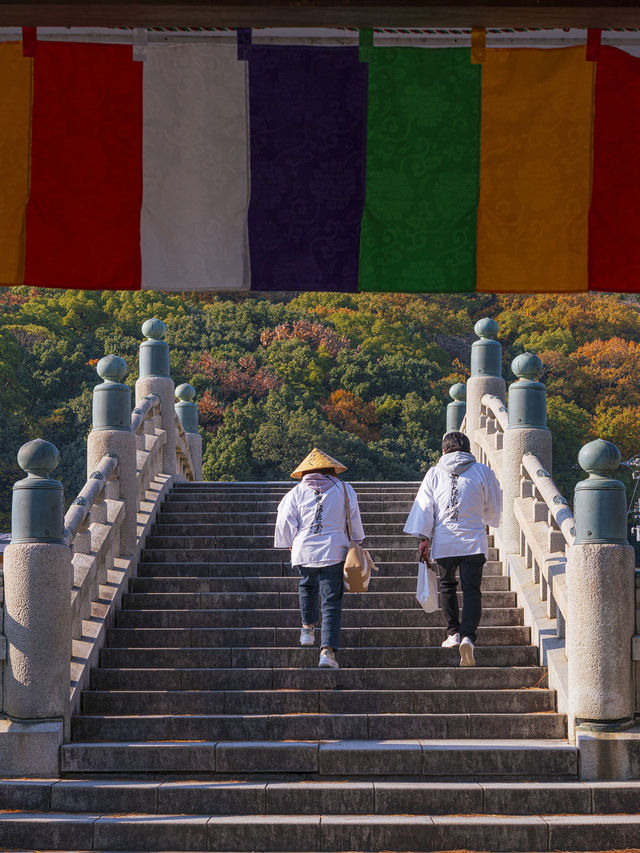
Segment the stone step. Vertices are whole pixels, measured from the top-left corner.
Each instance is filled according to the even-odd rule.
[[[289,714],[238,714],[90,715],[76,715],[72,721],[72,741],[110,741],[179,740],[183,741],[222,740],[319,740],[353,739],[394,740],[400,738],[566,738],[566,720],[564,716],[545,711],[525,713],[379,713],[313,713],[293,712]]]
[[[243,648],[222,647],[162,648],[120,647],[104,648],[100,654],[100,665],[111,668],[117,667],[210,668],[230,667],[237,668],[272,667],[318,668],[318,648],[309,647],[303,648],[297,645],[286,648],[281,647]],[[369,648],[342,648],[339,653],[340,667],[351,668],[426,668],[459,667],[459,652],[455,649],[398,646],[379,649]],[[488,667],[537,667],[538,659],[537,649],[529,645],[515,646],[477,646],[475,652],[477,668]]]
[[[546,779],[577,778],[577,753],[576,748],[559,739],[524,738],[520,740],[491,739],[476,741],[442,739],[402,740],[389,743],[360,740],[340,740],[329,743],[282,741],[255,742],[249,741],[184,743],[176,740],[158,743],[152,741],[95,743],[89,742],[64,744],[61,750],[62,771],[67,774],[106,773],[188,773],[187,780],[195,773],[247,774],[288,772],[296,775],[348,777],[369,776],[400,776],[440,778],[505,778]],[[628,796],[624,803],[631,804]],[[363,849],[358,846],[346,849]]]
[[[239,609],[194,609],[182,608],[173,610],[144,608],[121,610],[116,615],[116,627],[121,628],[259,628],[267,627],[286,628],[300,628],[301,618],[297,602],[270,609],[266,603],[264,609],[253,608],[241,609],[242,605],[238,601]],[[368,609],[362,608],[342,609],[342,629],[352,628],[413,627],[445,627],[445,622],[440,610],[429,614],[417,606],[410,609]],[[523,626],[523,611],[518,608],[484,608],[482,618],[482,626]]]
[[[212,690],[225,689],[262,690],[323,689],[346,690],[404,690],[413,689],[450,690],[543,688],[547,686],[546,668],[532,666],[528,667],[482,667],[384,668],[328,670],[324,669],[264,668],[241,669],[227,668],[130,668],[99,668],[92,671],[92,686],[94,690]]]
[[[85,778],[28,780],[0,779],[0,811],[31,810],[42,812],[86,812],[100,814],[183,815],[338,814],[430,815],[459,814],[524,815],[633,813],[637,811],[640,782],[613,782],[537,781],[519,782],[497,781],[426,781],[415,775],[406,781],[389,780],[379,776],[366,776],[346,782],[331,778],[327,781],[299,779],[294,774],[290,781],[277,781],[267,774],[241,779],[219,777],[210,781],[187,780],[173,781],[170,776],[155,780]]]
[[[463,690],[357,690],[335,689],[317,690],[307,689],[251,690],[245,689],[207,690],[198,688],[193,690],[88,690],[83,692],[82,713],[86,715],[224,715],[341,714],[419,714],[534,713],[555,710],[555,694],[547,689],[506,690],[489,689]]]
[[[171,577],[181,577],[204,578],[208,577],[225,578],[230,577],[243,578],[247,577],[274,578],[286,577],[299,580],[299,574],[287,563],[247,563],[185,562],[141,562],[138,566],[138,577],[152,577],[156,578]],[[408,576],[416,585],[417,575],[417,561],[401,563],[377,563],[378,572],[373,573],[370,589],[373,592],[378,581],[382,578],[403,578],[405,583]],[[482,588],[488,591],[510,591],[510,580],[506,575],[483,573]]]
[[[0,842],[5,849],[183,851],[326,851],[365,850],[372,851],[407,850],[415,851],[477,849],[497,851],[598,850],[615,848],[629,850],[636,844],[640,827],[640,817],[636,815],[565,815],[561,814],[520,816],[498,815],[344,815],[188,815],[100,814],[14,812],[0,815]]]
[[[245,541],[234,540],[236,547],[217,547],[213,541],[208,542],[202,538],[186,537],[182,542],[173,541],[173,546],[169,547],[164,543],[159,543],[157,539],[150,539],[142,555],[143,562],[202,562],[227,563],[244,563],[248,562],[277,563],[290,562],[290,549],[274,549],[271,543],[261,548],[248,547]],[[375,562],[387,563],[396,561],[417,563],[415,544],[408,540],[403,540],[403,543],[389,547],[376,546],[368,549]]]
[[[166,511],[194,511],[195,506],[199,512],[223,512],[236,514],[276,512],[281,498],[232,497],[215,499],[206,495],[188,494],[172,494],[167,497],[164,506]],[[361,512],[376,511],[384,511],[408,514],[413,503],[415,495],[381,495],[372,497],[364,496],[357,501]]]
[[[216,578],[184,577],[175,578],[167,577],[140,577],[131,579],[130,586],[131,594],[161,594],[165,595],[198,594],[226,594],[230,595],[243,594],[284,593],[297,595],[299,577],[271,577],[251,576],[247,577]],[[387,577],[375,575],[371,584],[370,590],[366,595],[345,593],[344,608],[360,606],[369,607],[368,598],[374,595],[409,594],[415,602],[416,577]],[[489,592],[483,591],[483,605],[490,607],[515,607],[517,603],[516,592]]]
[[[110,629],[107,644],[112,647],[170,647],[174,648],[226,646],[255,648],[272,646],[291,647],[299,644],[299,628],[122,628]],[[442,628],[417,627],[409,628],[368,628],[344,628],[341,633],[341,643],[345,647],[385,648],[391,646],[439,646],[445,636]],[[527,645],[530,640],[530,628],[525,626],[511,626],[485,627],[481,625],[478,630],[477,645]]]
[[[153,550],[205,550],[230,552],[248,549],[262,556],[268,551],[273,551],[280,558],[283,550],[288,555],[288,549],[273,549],[273,530],[270,534],[258,536],[197,535],[184,531],[175,535],[152,535],[147,538],[146,549]],[[399,553],[399,557],[406,560],[410,556],[416,556],[416,540],[396,531],[394,535],[380,535],[374,536],[367,531],[365,543],[367,549],[373,554]]]
[[[176,511],[173,504],[171,510],[161,509],[156,518],[156,523],[152,529],[178,526],[187,527],[197,533],[196,527],[229,527],[229,534],[236,533],[243,535],[258,533],[264,535],[273,534],[277,515],[277,511],[238,514],[220,511],[211,512],[197,511]],[[381,512],[368,510],[361,512],[361,518],[367,529],[385,531],[392,533],[403,529],[407,516],[407,512]]]

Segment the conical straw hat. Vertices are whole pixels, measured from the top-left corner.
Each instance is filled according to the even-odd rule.
[[[327,454],[315,447],[293,472],[290,477],[299,479],[306,473],[320,469],[334,468],[336,475],[348,469],[345,466]]]

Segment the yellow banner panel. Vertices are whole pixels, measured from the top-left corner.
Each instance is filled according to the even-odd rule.
[[[0,43],[0,277],[0,284],[12,285],[22,283],[24,278],[25,254],[25,212],[29,190],[30,137],[33,59],[23,57],[22,42]]]
[[[586,62],[584,46],[560,49],[487,49],[482,71],[480,201],[478,215],[477,290],[489,292],[524,292],[585,291],[588,286],[588,211],[590,202],[593,86],[594,64]]]

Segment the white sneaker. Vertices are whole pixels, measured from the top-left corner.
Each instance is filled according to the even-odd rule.
[[[336,669],[340,667],[336,659],[335,654],[332,649],[322,649],[320,656],[319,663],[319,668],[331,668]]]
[[[460,653],[461,659],[460,666],[475,666],[474,649],[474,645],[469,637],[464,637],[460,644]]]
[[[312,627],[308,627],[302,626],[300,634],[300,642],[301,646],[313,646],[315,642],[315,629]]]
[[[449,635],[445,641],[441,644],[443,648],[452,648],[460,646],[460,635],[461,634],[457,633],[453,635]]]

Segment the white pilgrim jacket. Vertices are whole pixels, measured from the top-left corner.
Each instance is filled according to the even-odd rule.
[[[430,555],[435,560],[441,557],[470,555],[481,553],[488,557],[488,543],[485,525],[495,527],[499,524],[502,505],[502,497],[500,487],[494,473],[486,465],[477,462],[471,453],[459,451],[444,454],[436,465],[427,472],[420,487],[404,528],[404,533],[431,539]]]
[[[273,545],[277,548],[292,548],[291,562],[293,566],[319,567],[339,563],[345,559],[349,543],[346,521],[346,507],[342,485],[346,486],[350,504],[353,540],[361,541],[365,538],[355,491],[350,484],[344,483],[335,477],[325,478],[332,481],[325,490],[314,489],[305,482],[306,477],[289,491],[279,504]]]

